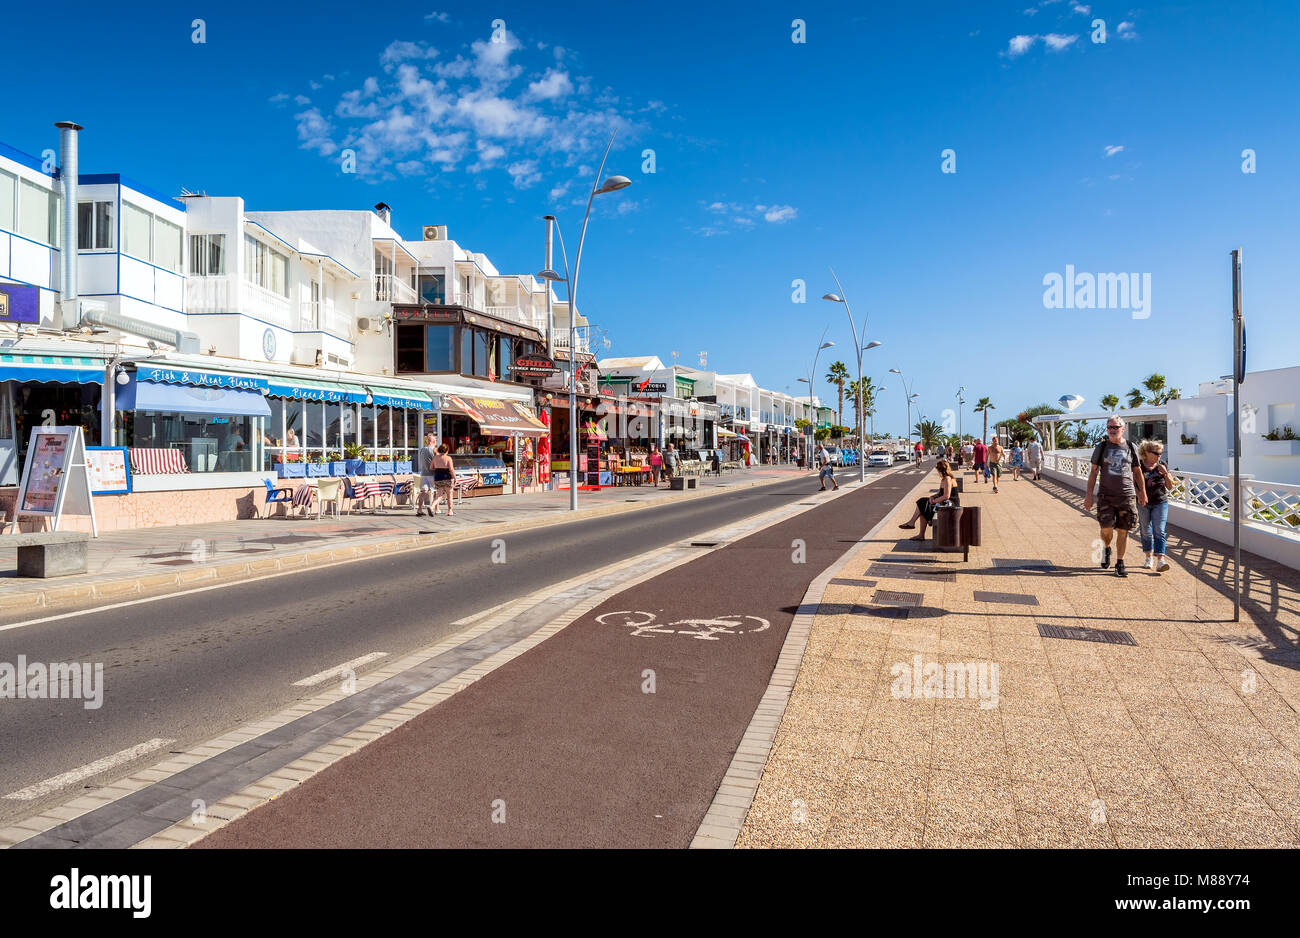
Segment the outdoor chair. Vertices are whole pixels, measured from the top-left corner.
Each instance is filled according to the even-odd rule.
[[[330,509],[337,519],[339,515],[339,506],[340,496],[344,480],[340,478],[323,478],[318,481],[316,494],[317,520],[321,518],[324,511]]]
[[[365,496],[361,495],[355,490],[349,477],[344,476],[340,479],[343,483],[343,498],[349,501],[348,509],[349,513],[355,512],[355,506],[357,501],[362,501],[364,506]]]
[[[414,488],[414,480],[410,479],[403,481],[397,481],[394,475],[394,487],[393,492],[394,506],[397,506],[399,498],[408,499],[412,495]],[[404,505],[409,502],[403,502]]]
[[[266,517],[270,517],[270,506],[274,504],[283,504],[287,506],[292,505],[293,489],[288,487],[275,487],[269,479],[263,479],[266,489],[263,506],[266,511]]]

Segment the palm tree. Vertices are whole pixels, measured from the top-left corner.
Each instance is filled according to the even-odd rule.
[[[979,413],[983,413],[983,431],[982,440],[987,440],[988,436],[987,432],[988,424],[988,412],[996,408],[988,397],[981,397],[974,408],[974,412]]]
[[[1127,404],[1129,408],[1134,408],[1142,406],[1145,398],[1141,389],[1134,387],[1127,394]]]
[[[1118,406],[1121,400],[1115,395],[1111,394],[1107,394],[1100,399],[1101,406],[1110,411],[1114,411]]]
[[[1151,393],[1147,402],[1153,405],[1165,405],[1169,400],[1180,398],[1180,391],[1176,388],[1166,388],[1166,378],[1158,373],[1152,373],[1141,383]]]
[[[829,383],[837,387],[838,399],[837,424],[842,425],[843,408],[845,389],[846,384],[849,378],[849,373],[845,364],[841,360],[830,364],[826,379]]]
[[[928,449],[935,445],[942,438],[942,425],[935,421],[923,418],[915,425],[914,429],[924,446]]]

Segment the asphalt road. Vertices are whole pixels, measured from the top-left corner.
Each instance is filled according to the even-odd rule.
[[[200,842],[201,847],[387,848],[452,847],[687,847],[704,815],[770,678],[791,622],[810,582],[870,530],[919,479],[910,473],[895,475],[757,532],[624,590],[543,643],[435,707]],[[803,562],[793,560],[798,541],[803,545]]]
[[[85,709],[81,701],[0,699],[0,823],[27,816],[140,764],[150,763],[320,692],[320,687],[293,687],[293,682],[376,652],[388,652],[387,660],[433,644],[458,630],[455,621],[556,582],[804,498],[817,490],[815,475],[799,479],[609,518],[599,518],[506,535],[506,565],[492,564],[492,536],[122,607],[0,632],[0,662],[102,662],[105,698],[100,709]],[[31,800],[13,801],[3,796],[154,739],[173,740],[172,744]]]

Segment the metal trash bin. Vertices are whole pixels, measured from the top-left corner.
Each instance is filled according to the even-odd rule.
[[[981,513],[981,507],[972,507],[964,510],[961,520],[961,543],[965,548],[982,546]]]
[[[964,509],[960,507],[937,507],[935,511],[933,522],[933,549],[937,551],[953,551],[961,549],[961,519]]]

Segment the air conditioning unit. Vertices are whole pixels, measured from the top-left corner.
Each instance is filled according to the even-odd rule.
[[[383,334],[384,320],[370,317],[359,317],[357,321],[357,330],[362,333]]]
[[[423,227],[423,239],[427,241],[433,241],[446,240],[447,234],[445,225],[427,225]]]

